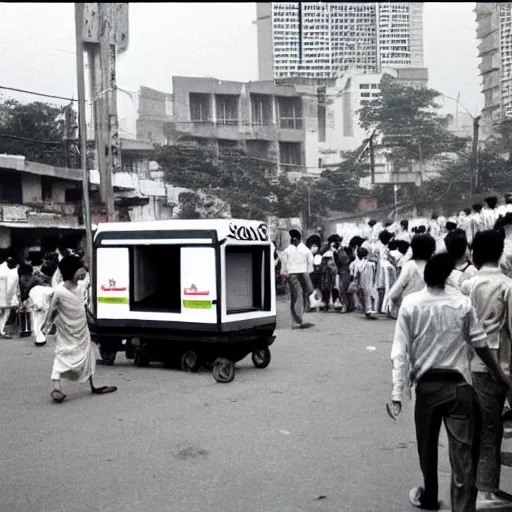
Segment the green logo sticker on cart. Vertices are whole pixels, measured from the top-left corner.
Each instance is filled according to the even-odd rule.
[[[183,300],[183,307],[189,309],[211,309],[212,305],[211,301],[201,300]]]
[[[128,304],[128,298],[126,297],[98,297],[98,303],[103,304],[110,304],[119,305],[123,304],[124,305]]]

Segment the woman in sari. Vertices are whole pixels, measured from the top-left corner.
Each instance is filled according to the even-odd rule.
[[[111,386],[95,387],[93,381],[96,363],[87,320],[85,305],[77,287],[77,282],[85,277],[85,270],[79,257],[74,254],[63,258],[58,265],[63,281],[55,290],[46,316],[42,328],[43,334],[53,322],[57,326],[55,356],[51,378],[54,388],[51,394],[53,400],[60,403],[67,397],[62,391],[61,378],[82,383],[89,381],[92,394],[104,394],[114,392],[118,388]]]
[[[375,247],[375,254],[378,258],[377,267],[376,284],[375,286],[377,290],[379,299],[378,304],[377,311],[384,315],[388,314],[388,298],[390,289],[394,285],[396,278],[396,270],[390,260],[388,244],[394,236],[386,230],[383,230],[379,235],[379,241]]]

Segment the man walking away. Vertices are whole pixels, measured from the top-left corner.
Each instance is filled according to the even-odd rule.
[[[508,389],[512,384],[495,359],[487,345],[486,335],[469,298],[450,288],[445,289],[446,281],[454,268],[453,258],[446,253],[434,256],[426,265],[424,275],[426,288],[405,298],[400,309],[391,354],[393,366],[392,377],[393,382],[392,405],[388,407],[388,412],[395,417],[400,413],[403,393],[408,375],[416,387],[415,422],[419,458],[425,486],[411,489],[409,496],[410,502],[419,509],[439,510],[438,493],[438,445],[441,424],[444,420],[449,442],[450,462],[452,471],[451,502],[453,512],[475,512],[477,495],[475,483],[478,458],[479,428],[479,411],[477,399],[471,384],[470,351],[469,346],[473,348],[498,382]]]
[[[477,233],[473,243],[473,259],[479,270],[476,276],[462,284],[462,290],[471,300],[474,306],[479,320],[483,325],[487,335],[487,345],[505,373],[509,375],[510,349],[512,330],[512,279],[503,274],[499,267],[499,263],[503,250],[503,239],[500,233],[493,230]],[[482,416],[482,429],[480,439],[480,452],[476,484],[479,491],[479,502],[498,502],[502,501],[494,494],[499,491],[501,467],[501,447],[503,435],[502,414],[508,390],[495,380],[481,360],[476,356],[472,359],[473,384],[479,400]]]
[[[465,281],[473,277],[477,274],[477,269],[471,262],[468,251],[468,244],[464,230],[457,229],[457,230],[450,232],[445,238],[445,242],[448,254],[450,254],[455,261],[455,267],[448,280],[447,284],[461,291],[461,287]]]
[[[290,244],[281,256],[282,265],[281,274],[287,278],[290,292],[290,305],[293,329],[305,329],[313,326],[313,324],[303,322],[304,304],[303,298],[306,293],[312,302],[311,307],[316,307],[315,299],[311,297],[314,292],[309,276],[313,271],[313,256],[310,250],[301,241],[301,233],[295,229],[289,230],[290,240]]]
[[[482,209],[483,230],[489,230],[494,229],[495,224],[499,217],[497,208],[498,198],[495,196],[490,196],[485,199],[486,207]]]
[[[7,260],[0,265],[0,338],[9,339],[12,337],[6,334],[5,329],[7,323],[13,306],[13,302],[17,295],[19,277],[16,269],[17,267],[15,260],[10,256]]]

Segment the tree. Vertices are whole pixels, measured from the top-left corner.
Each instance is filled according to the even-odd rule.
[[[27,160],[62,166],[66,166],[66,153],[64,143],[64,122],[57,119],[62,112],[61,108],[42,102],[35,102],[23,104],[13,99],[6,99],[0,105],[0,153],[23,155]]]
[[[438,113],[440,106],[435,101],[441,94],[433,89],[409,87],[401,84],[389,75],[384,75],[381,81],[381,94],[379,98],[372,100],[358,111],[360,127],[368,131],[375,130],[380,140],[380,147],[386,150],[391,161],[398,167],[408,166],[413,162],[425,161],[430,160],[444,153],[461,151],[467,144],[468,140],[454,135],[447,129],[448,119]]]

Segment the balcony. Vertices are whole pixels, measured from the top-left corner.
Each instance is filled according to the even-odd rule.
[[[65,228],[78,228],[79,226],[77,205],[70,203],[61,204],[59,203],[42,203],[24,204],[0,204],[0,222],[12,226],[17,224],[21,226],[26,225],[33,227],[54,228],[58,227]]]

